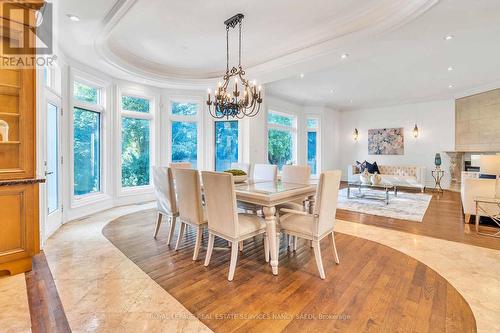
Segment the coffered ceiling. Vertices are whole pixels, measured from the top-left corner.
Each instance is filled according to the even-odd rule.
[[[185,88],[205,88],[222,75],[225,68],[225,31],[224,20],[239,12],[245,15],[243,23],[243,63],[250,77],[266,84],[266,89],[273,94],[304,104],[321,104],[341,109],[388,104],[401,101],[450,96],[460,89],[499,80],[499,44],[494,41],[500,31],[496,13],[500,12],[500,2],[495,0],[352,0],[276,0],[267,2],[236,0],[213,1],[111,0],[57,0],[59,43],[65,55],[115,77],[159,86]],[[230,42],[232,56],[237,54],[237,31],[232,31]],[[73,22],[68,19],[67,14],[77,15],[81,21]],[[443,40],[449,33],[456,37],[449,41]],[[454,66],[453,71],[447,71],[447,66]],[[341,54],[348,54],[348,58],[342,59]]]

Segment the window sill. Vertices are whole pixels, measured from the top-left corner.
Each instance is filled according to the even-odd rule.
[[[71,200],[71,209],[78,208],[106,200],[111,200],[110,196],[106,194],[101,192],[102,193],[89,194],[81,196],[73,196]]]

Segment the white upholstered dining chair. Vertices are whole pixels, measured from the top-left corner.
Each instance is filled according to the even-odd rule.
[[[205,261],[205,267],[209,265],[214,245],[215,236],[222,238],[231,243],[231,259],[228,280],[232,281],[234,276],[238,254],[239,242],[253,237],[260,234],[264,234],[265,238],[264,242],[266,261],[268,261],[269,249],[267,236],[265,235],[266,225],[264,219],[254,214],[237,213],[236,196],[234,188],[233,176],[228,173],[220,173],[203,171],[202,174],[205,196],[209,235],[208,246]]]
[[[284,165],[282,169],[281,177],[281,181],[287,183],[304,184],[308,185],[310,181],[311,170],[309,166],[293,165]],[[280,209],[285,208],[302,211],[306,211],[306,198],[296,202],[289,202],[281,204],[276,207],[279,215]],[[293,250],[295,251],[297,248],[297,237],[293,236],[288,236],[288,244],[289,248],[293,242]],[[279,248],[276,249],[279,251]]]
[[[156,224],[154,235],[156,239],[164,215],[169,218],[169,230],[167,242],[169,246],[175,229],[175,224],[178,213],[173,181],[172,169],[168,167],[153,167],[153,179],[155,198],[156,196],[158,214]]]
[[[276,165],[264,164],[255,164],[253,167],[253,173],[252,180],[255,181],[276,181],[277,179],[278,168]]]
[[[330,235],[332,240],[333,253],[336,264],[339,264],[339,260],[334,237],[334,226],[337,204],[341,173],[340,169],[333,171],[327,171],[320,176],[316,197],[316,204],[314,208],[314,214],[309,214],[302,211],[287,209],[281,209],[281,213],[286,213],[280,216],[279,222],[280,224],[280,230],[286,234],[306,239],[312,241],[315,258],[321,279],[325,279],[325,275],[321,256],[320,245],[320,241],[324,238]]]
[[[251,173],[251,165],[248,163],[231,163],[231,169],[241,170],[245,172],[249,177],[251,176],[250,171]]]
[[[173,169],[193,169],[193,167],[191,163],[189,162],[173,162],[168,165]]]
[[[179,216],[178,218],[181,223],[180,229],[176,243],[175,250],[179,250],[178,249],[183,237],[186,225],[189,225],[197,229],[196,239],[193,257],[193,260],[197,260],[199,251],[201,246],[203,230],[207,223],[202,202],[202,195],[199,174],[197,170],[191,169],[174,169],[173,173],[175,181],[175,189],[177,196],[177,201]]]

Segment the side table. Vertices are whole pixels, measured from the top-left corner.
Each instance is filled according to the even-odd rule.
[[[435,185],[433,191],[436,191],[440,193],[444,192],[441,186],[441,181],[444,176],[444,170],[442,170],[438,167],[436,167],[436,169],[431,171],[432,175],[433,179],[434,177]]]

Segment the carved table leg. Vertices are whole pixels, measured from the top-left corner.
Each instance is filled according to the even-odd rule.
[[[276,275],[278,274],[278,262],[276,238],[277,233],[276,232],[276,218],[275,214],[277,209],[273,206],[271,207],[263,207],[263,212],[265,217],[266,223],[266,231],[269,243],[269,247],[270,257],[271,257],[270,262],[272,269],[273,274]]]

